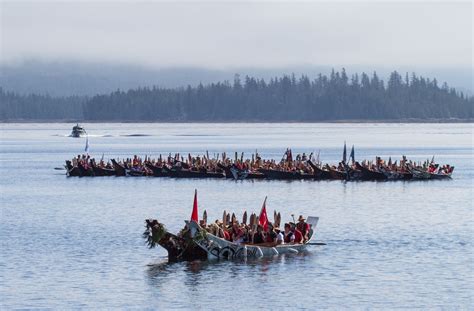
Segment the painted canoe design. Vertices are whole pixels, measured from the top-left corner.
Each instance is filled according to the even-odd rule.
[[[194,242],[206,252],[208,256],[208,259],[227,259],[250,258],[270,257],[282,254],[295,254],[304,250],[314,235],[317,224],[320,218],[311,216],[307,220],[311,227],[310,238],[305,244],[283,244],[272,247],[263,245],[241,244],[237,244],[218,237],[209,233],[195,235]],[[196,222],[187,222],[192,231],[197,232],[202,232],[204,231]]]

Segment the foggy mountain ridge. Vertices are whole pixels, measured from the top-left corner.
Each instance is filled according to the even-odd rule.
[[[32,60],[17,64],[6,64],[0,65],[0,85],[5,90],[14,92],[21,95],[32,94],[50,95],[55,97],[68,96],[93,96],[99,94],[108,94],[118,89],[123,90],[155,86],[167,88],[185,87],[189,85],[196,86],[200,83],[205,84],[227,81],[233,81],[235,75],[239,74],[243,79],[246,75],[267,80],[286,74],[290,76],[293,72],[296,76],[307,75],[314,78],[318,73],[329,74],[333,68],[339,70],[344,67],[349,74],[363,71],[369,73],[375,71],[383,80],[387,80],[390,73],[395,70],[401,73],[413,72],[426,77],[436,77],[440,84],[446,82],[457,90],[469,95],[473,95],[472,74],[472,69],[458,68],[381,68],[357,65],[339,66],[326,66],[304,65],[276,68],[242,68],[210,69],[195,67],[178,67],[158,68],[140,65],[85,62],[74,61],[50,62]]]

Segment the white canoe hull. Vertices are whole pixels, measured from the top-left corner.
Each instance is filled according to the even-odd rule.
[[[208,233],[206,233],[205,238],[195,240],[196,244],[206,251],[209,259],[226,259],[249,258],[271,257],[283,254],[295,254],[303,251],[306,247],[309,241],[305,244],[284,244],[273,247],[260,245],[238,244],[231,242]],[[311,226],[310,241],[314,234],[319,217],[308,217],[308,222]],[[190,222],[190,226],[198,226],[196,223]],[[203,230],[201,227],[199,230]]]

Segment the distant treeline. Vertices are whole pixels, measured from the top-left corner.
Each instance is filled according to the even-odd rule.
[[[305,121],[368,120],[447,119],[474,119],[474,97],[469,97],[444,83],[441,87],[436,80],[406,74],[404,78],[397,71],[392,72],[386,84],[374,73],[370,76],[364,73],[353,75],[349,78],[344,69],[340,72],[332,71],[329,76],[319,74],[316,79],[311,80],[308,76],[295,77],[294,75],[275,78],[266,81],[247,76],[241,80],[237,74],[232,84],[228,81],[184,88],[170,88],[148,87],[135,89],[124,92],[119,90],[108,95],[98,95],[91,98],[79,97],[56,98],[35,95],[21,96],[0,90],[0,116],[1,120],[36,119],[48,120],[71,119],[93,121]]]
[[[0,86],[0,120],[3,121],[42,120],[48,121],[63,120],[83,120],[85,103],[89,100],[87,97],[80,97],[76,96],[66,97],[54,97],[42,95],[20,95],[10,92],[5,91]]]

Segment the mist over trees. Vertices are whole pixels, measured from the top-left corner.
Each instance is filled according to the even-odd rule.
[[[227,81],[183,88],[146,87],[122,91],[118,90],[107,95],[97,95],[90,98],[82,97],[64,97],[58,98],[34,95],[22,96],[0,90],[0,118],[4,120],[25,119],[72,119],[94,121],[298,121],[371,120],[444,119],[473,119],[474,98],[466,96],[445,84],[440,85],[436,79],[428,79],[414,74],[401,76],[397,71],[392,72],[386,83],[375,73],[369,75],[364,73],[348,76],[344,69],[340,72],[332,71],[328,76],[320,74],[313,80],[306,76],[286,75],[265,80],[247,76],[243,77],[236,75],[233,82]]]
[[[38,95],[34,94],[26,95],[21,95],[11,92],[6,91],[0,86],[0,120],[4,121],[13,120],[47,120],[51,121],[58,120],[82,120],[84,105],[88,99],[87,97],[72,96],[68,97],[52,97],[48,95]]]

